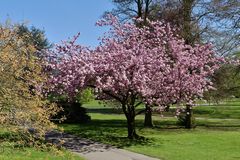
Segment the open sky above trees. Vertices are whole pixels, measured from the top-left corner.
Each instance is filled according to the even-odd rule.
[[[39,1],[25,0],[2,0],[0,3],[0,21],[4,22],[9,19],[14,23],[26,23],[30,26],[34,26],[40,29],[45,30],[46,35],[50,42],[57,43],[68,38],[73,36],[79,32],[81,32],[81,38],[77,41],[82,44],[92,46],[96,46],[98,43],[97,39],[106,29],[95,26],[95,22],[100,18],[106,10],[112,10],[113,6],[110,0],[101,0],[101,4],[98,0],[89,0],[85,1],[79,0],[43,0]]]

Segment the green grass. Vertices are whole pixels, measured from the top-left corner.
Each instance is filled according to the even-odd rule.
[[[236,104],[236,106],[228,104],[229,105],[224,104],[220,104],[218,105],[204,106],[199,106],[194,109],[195,115],[198,116],[202,117],[217,118],[221,118],[228,119],[226,118],[235,119],[240,119],[240,104],[238,107]]]
[[[0,160],[82,160],[84,159],[76,155],[74,155],[71,153],[67,151],[63,151],[63,153],[56,153],[48,151],[40,151],[36,149],[32,148],[28,148],[20,149],[22,148],[17,148],[7,147],[5,144],[5,147],[1,146],[0,153]]]
[[[76,134],[80,136],[105,143],[114,145],[125,149],[163,159],[170,160],[181,160],[185,159],[190,160],[203,160],[201,159],[210,160],[233,160],[240,159],[240,128],[236,127],[227,127],[221,120],[209,121],[208,123],[212,124],[212,127],[198,127],[192,130],[187,130],[177,127],[174,120],[169,118],[165,118],[162,120],[156,120],[155,122],[158,126],[152,129],[146,129],[142,127],[142,117],[137,118],[137,131],[140,135],[145,137],[146,139],[134,141],[128,140],[126,137],[127,133],[124,115],[119,115],[113,114],[109,115],[105,114],[91,113],[92,122],[88,124],[63,124],[65,131]],[[200,120],[201,123],[206,123],[206,120]],[[239,120],[234,123],[240,123],[240,120]]]
[[[153,143],[149,145],[144,146],[140,145],[131,146],[126,148],[127,149],[137,152],[160,158],[164,160],[181,160],[185,159],[190,160],[233,160],[240,159],[240,152],[239,154],[240,146],[239,147],[240,142],[239,138],[240,134],[239,131],[228,131],[212,130],[200,129],[196,129],[192,131],[178,130],[170,130],[172,131],[166,130],[165,131],[159,130],[145,130],[143,134],[147,137],[153,138]]]
[[[68,151],[64,150],[59,151],[53,150],[50,149],[42,150],[36,148],[30,147],[17,147],[15,142],[12,142],[9,138],[11,135],[11,133],[7,132],[5,129],[0,127],[0,160],[84,160],[84,159]]]
[[[70,132],[77,135],[108,144],[111,144],[121,148],[144,154],[164,160],[233,160],[240,159],[240,119],[238,118],[240,114],[240,109],[239,102],[233,102],[229,102],[224,104],[207,106],[200,106],[194,109],[196,117],[197,128],[190,130],[183,129],[177,125],[177,119],[168,113],[166,117],[162,118],[156,114],[153,116],[155,127],[153,128],[143,128],[143,121],[144,117],[143,115],[137,116],[136,120],[137,130],[138,134],[145,137],[145,139],[135,140],[129,140],[126,138],[127,132],[125,116],[114,111],[109,107],[98,106],[96,102],[92,102],[96,106],[87,106],[90,115],[92,119],[91,123],[83,124],[62,124],[66,132]]]
[[[232,99],[234,100],[229,100],[224,102],[220,102],[219,104],[209,104],[205,102],[199,102],[197,106],[194,109],[194,114],[196,117],[207,118],[213,118],[232,119],[240,119],[240,100],[238,99]],[[110,107],[100,101],[92,101],[87,104],[83,105],[88,109],[88,112],[93,113],[97,113],[110,114],[115,113],[117,114],[122,113],[122,112],[121,108],[116,108]],[[168,112],[164,113],[164,115],[168,117],[172,117],[174,115],[175,109],[173,108]],[[137,108],[138,111],[142,109],[145,106],[141,105]]]

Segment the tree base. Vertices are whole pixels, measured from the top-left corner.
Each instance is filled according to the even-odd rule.
[[[146,104],[145,108],[146,106],[145,116],[144,123],[144,127],[149,127],[150,128],[154,127],[152,119],[152,111],[149,105],[148,107]]]

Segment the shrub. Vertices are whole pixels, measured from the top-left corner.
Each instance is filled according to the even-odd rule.
[[[67,102],[61,101],[63,102],[58,102],[58,107],[62,108],[62,111],[61,111],[55,116],[51,119],[59,120],[63,117],[65,117],[64,123],[85,123],[90,121],[91,119],[89,115],[87,115],[86,108],[82,107],[81,104],[82,103],[74,102]]]

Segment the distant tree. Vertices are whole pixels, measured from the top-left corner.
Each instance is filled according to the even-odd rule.
[[[222,99],[226,99],[234,97],[240,97],[240,70],[239,63],[234,64],[234,63],[230,64],[226,64],[222,66],[214,73],[212,77],[213,85],[215,89],[214,90],[210,90],[207,92],[206,92],[204,96],[206,100],[218,102],[224,100]],[[233,61],[239,61],[239,54],[240,52],[237,52],[232,55],[233,56],[227,57]]]
[[[179,34],[185,39],[187,43],[192,44],[195,42],[212,42],[216,49],[219,54],[223,54],[225,55],[233,52],[233,50],[239,47],[240,27],[240,17],[239,19],[240,11],[240,4],[239,0],[173,0],[111,0],[116,7],[116,8],[111,11],[106,12],[111,14],[119,16],[123,20],[130,20],[134,17],[140,17],[144,19],[147,18],[153,20],[164,20],[170,23],[179,29]]]
[[[85,104],[90,102],[95,99],[94,98],[93,90],[90,88],[88,88],[86,89],[81,92],[80,91],[78,95],[77,93],[76,100],[77,102],[83,104]]]
[[[141,18],[145,20],[149,17],[150,13],[152,12],[151,7],[153,3],[153,0],[112,0],[113,4],[117,7],[111,11],[110,10],[111,14],[112,14],[119,17],[120,19],[120,16],[123,21],[126,20],[130,20],[133,18]],[[104,14],[109,14],[109,11],[108,11]]]
[[[68,123],[82,123],[89,122],[91,118],[89,117],[91,116],[87,115],[87,110],[81,105],[88,103],[94,99],[93,91],[91,88],[87,88],[83,90],[82,90],[75,95],[75,97],[71,97],[71,101],[67,100],[69,99],[67,95],[68,94],[59,94],[56,92],[54,92],[48,93],[48,99],[52,102],[56,104],[60,111],[50,119],[54,120],[55,122]]]
[[[43,56],[44,58],[45,51],[43,51],[52,47],[52,45],[48,40],[45,35],[45,31],[43,30],[41,30],[33,26],[29,28],[29,27],[24,24],[20,24],[18,25],[17,26],[17,34],[21,37],[22,37],[25,43],[31,45],[33,45],[36,49],[36,55],[42,58]]]

